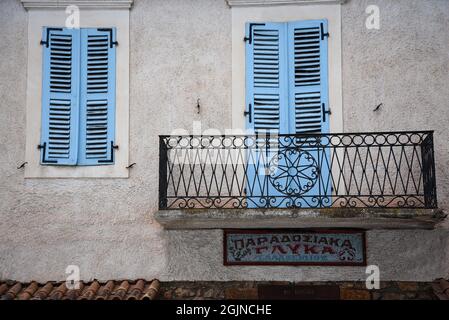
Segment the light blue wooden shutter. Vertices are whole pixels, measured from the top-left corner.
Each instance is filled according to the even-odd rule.
[[[289,78],[289,92],[290,132],[298,134],[314,134],[329,133],[328,73],[328,27],[327,20],[311,20],[288,23]],[[309,179],[316,177],[316,181],[312,188],[302,196],[296,204],[302,207],[328,207],[332,202],[330,196],[332,191],[330,177],[331,166],[329,149],[317,147],[312,138],[301,140],[300,151],[308,154],[299,165],[307,164],[307,157],[313,158],[319,166],[318,173],[313,170],[302,171],[302,175],[306,175]],[[300,183],[307,183],[306,179],[299,179]]]
[[[271,200],[269,204],[266,197],[275,195],[276,191],[269,182],[266,169],[277,146],[277,139],[272,135],[280,133],[287,133],[288,127],[288,116],[287,112],[288,94],[287,44],[286,37],[287,25],[283,23],[247,23],[246,28],[246,100],[247,110],[246,127],[259,135],[256,148],[249,149],[247,153],[246,187],[247,199],[247,208],[275,205]],[[262,136],[266,134],[271,134],[268,143]]]
[[[78,131],[79,112],[78,108],[79,96],[79,30],[58,28],[51,28],[45,27],[43,31],[42,39],[43,53],[43,76],[42,99],[42,125],[40,150],[41,148],[41,164],[68,165],[75,165],[77,161]]]
[[[248,36],[246,42],[246,95],[247,115],[246,120],[248,129],[252,129],[258,133],[263,133],[267,131],[276,131],[276,133],[286,133],[288,121],[288,116],[285,112],[288,101],[287,68],[286,24],[278,23],[265,23],[263,24],[251,23],[246,24],[246,33]]]
[[[289,78],[289,93],[290,119],[295,120],[290,122],[290,133],[329,133],[329,119],[328,112],[329,108],[328,99],[328,51],[327,20],[311,20],[288,23]]]
[[[108,29],[81,29],[81,87],[80,122],[79,165],[91,165],[114,164],[114,156],[115,118],[115,81],[116,59],[116,43],[115,28]]]

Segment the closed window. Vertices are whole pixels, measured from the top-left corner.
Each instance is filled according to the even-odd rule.
[[[114,163],[115,115],[115,103],[116,33],[115,28],[91,28],[73,29],[44,27],[42,36],[43,56],[42,111],[41,141],[39,146],[42,165],[67,165],[74,166],[105,165]]]
[[[269,131],[284,134],[302,134],[329,133],[328,72],[328,63],[327,20],[311,20],[282,23],[248,23],[246,27],[246,102],[248,110],[247,117],[247,128],[259,132]]]
[[[259,135],[269,134],[266,139],[258,139],[258,144],[248,152],[247,189],[250,195],[247,199],[249,208],[257,208],[269,201],[269,205],[275,207],[314,207],[319,200],[320,206],[330,205],[331,186],[329,172],[320,168],[329,168],[330,158],[329,150],[320,145],[320,135],[329,133],[328,64],[328,46],[327,19],[278,23],[247,23],[246,28],[246,102],[248,107],[246,124],[247,128]]]

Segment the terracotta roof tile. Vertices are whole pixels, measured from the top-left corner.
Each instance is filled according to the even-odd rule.
[[[100,286],[99,282],[95,280],[87,288],[80,297],[79,299],[82,300],[91,300],[94,298],[100,287]]]
[[[37,291],[31,299],[34,300],[43,300],[47,298],[52,291],[53,289],[53,284],[49,282],[48,282],[39,289]]]
[[[130,288],[129,293],[127,299],[130,300],[136,300],[142,295],[144,287],[145,287],[145,283],[143,280],[139,280]]]
[[[110,297],[113,300],[123,300],[129,288],[129,284],[128,281],[123,281],[113,292]]]
[[[14,282],[8,281],[4,282],[0,282],[0,299],[3,300],[154,300],[158,293],[160,285],[158,280],[148,281],[144,280],[130,281],[126,280],[120,281],[109,281],[101,283],[96,280],[89,282],[80,282],[80,289],[68,289],[65,282],[48,282],[41,284],[34,281],[27,283]]]
[[[2,295],[2,300],[12,300],[16,298],[18,294],[22,289],[22,284],[20,283],[15,283],[14,285],[10,287],[6,294]]]
[[[437,279],[432,285],[435,295],[441,300],[449,300],[449,281],[444,279]]]
[[[112,281],[108,281],[105,285],[100,288],[96,297],[94,298],[97,300],[107,300],[111,292],[114,287],[114,282]]]
[[[144,294],[142,298],[142,300],[154,300],[158,293],[160,286],[160,284],[158,280],[154,280],[147,288],[144,292]]]
[[[84,288],[84,283],[80,282],[79,287],[79,289],[69,289],[61,299],[64,300],[77,300]]]
[[[54,288],[54,290],[50,293],[49,298],[49,299],[54,300],[60,300],[65,294],[67,290],[67,287],[65,283],[61,283],[58,287]]]
[[[19,300],[29,300],[34,294],[37,290],[38,288],[38,284],[35,282],[31,282],[28,287],[19,294],[18,297]]]
[[[5,283],[4,283],[0,285],[0,296],[1,296],[5,293],[6,293],[8,289],[8,285]]]

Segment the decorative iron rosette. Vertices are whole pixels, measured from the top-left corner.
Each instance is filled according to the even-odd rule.
[[[284,149],[273,156],[269,163],[269,180],[276,190],[284,194],[291,195],[303,195],[312,189],[318,180],[318,174],[319,170],[317,162],[310,152],[300,149]]]

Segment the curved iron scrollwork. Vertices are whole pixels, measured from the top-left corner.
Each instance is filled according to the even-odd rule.
[[[317,182],[319,169],[317,161],[310,152],[300,149],[284,149],[274,156],[273,156],[269,164],[269,180],[275,189],[284,194],[291,195],[303,195],[312,189]]]

